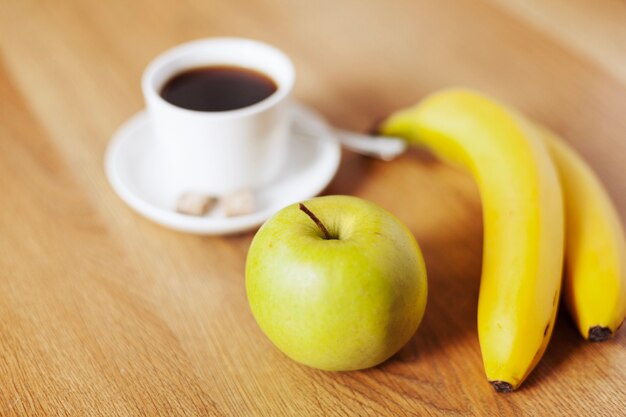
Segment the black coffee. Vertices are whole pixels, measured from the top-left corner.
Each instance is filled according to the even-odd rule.
[[[175,75],[167,81],[161,90],[161,97],[173,105],[191,110],[217,112],[237,109],[249,106],[259,102],[273,94],[277,89],[277,85],[271,78],[264,74],[250,69],[233,66],[209,66],[190,69]]]

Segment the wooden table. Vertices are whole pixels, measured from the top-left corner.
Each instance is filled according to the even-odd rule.
[[[306,368],[287,359],[264,337],[248,310],[244,287],[244,260],[253,232],[233,237],[197,237],[164,229],[133,213],[112,191],[103,173],[103,153],[112,132],[143,106],[138,80],[146,63],[160,51],[189,39],[221,35],[253,37],[276,45],[291,55],[299,71],[295,97],[321,110],[336,126],[365,131],[378,117],[412,103],[434,89],[450,85],[472,86],[505,100],[564,135],[596,169],[626,220],[626,4],[617,0],[380,1],[298,2],[225,0],[105,1],[1,0],[0,5],[0,415],[53,416],[356,415],[624,415],[626,407],[626,329],[604,344],[582,342],[566,314],[560,314],[553,340],[543,360],[519,392],[498,396],[485,380],[476,333],[476,305],[481,254],[481,212],[476,188],[468,175],[417,152],[388,164],[345,152],[339,174],[325,193],[358,195],[388,208],[410,227],[423,248],[428,267],[430,291],[426,316],[417,334],[399,354],[379,367],[362,372],[328,373]]]

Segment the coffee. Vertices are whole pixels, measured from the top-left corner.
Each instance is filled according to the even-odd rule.
[[[175,75],[165,83],[160,92],[161,97],[173,105],[186,109],[199,111],[218,112],[238,109],[256,104],[273,94],[277,89],[276,83],[268,76],[260,72],[251,69],[235,66],[219,65],[193,68]]]

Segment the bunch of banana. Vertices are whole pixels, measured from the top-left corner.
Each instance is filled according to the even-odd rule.
[[[584,337],[594,340],[603,339],[615,331],[626,315],[626,247],[618,217],[606,193],[590,169],[561,141],[545,130],[533,124],[520,114],[485,96],[466,90],[454,89],[433,94],[414,107],[393,114],[379,127],[382,134],[402,137],[413,144],[426,146],[442,159],[464,166],[472,173],[478,184],[483,207],[484,229],[483,263],[478,306],[478,334],[487,378],[498,392],[508,392],[518,388],[543,355],[553,330],[559,301],[565,245],[567,262],[567,275],[564,289],[567,303]]]

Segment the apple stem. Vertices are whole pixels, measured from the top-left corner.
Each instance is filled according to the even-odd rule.
[[[326,240],[328,240],[332,239],[331,235],[330,234],[324,225],[317,216],[310,211],[304,204],[300,203],[299,208],[311,218],[321,230],[323,233]]]

